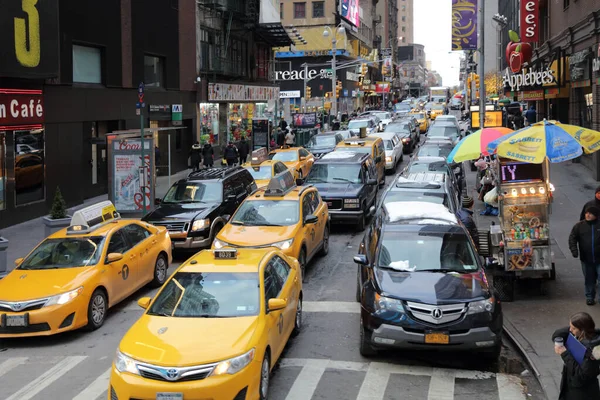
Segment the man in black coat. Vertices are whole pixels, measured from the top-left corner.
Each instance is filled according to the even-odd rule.
[[[474,201],[472,197],[468,196],[464,196],[462,200],[462,208],[457,211],[456,214],[461,221],[465,226],[471,237],[476,247],[479,251],[479,236],[477,227],[473,219],[473,209]]]
[[[193,170],[195,172],[200,170],[200,167],[202,147],[200,146],[199,142],[195,142],[190,151],[190,163]]]
[[[585,211],[585,219],[575,224],[569,237],[569,248],[574,258],[580,257],[585,284],[585,288],[586,304],[590,306],[595,305],[596,288],[598,280],[600,276],[600,225],[597,218],[600,214],[600,208],[593,206],[589,206]]]
[[[599,185],[596,189],[595,194],[595,198],[592,200],[587,202],[583,207],[580,216],[580,221],[584,220],[585,218],[585,211],[586,211],[588,207],[593,206],[600,208],[600,187]]]
[[[240,161],[240,165],[243,165],[246,161],[248,155],[250,151],[250,147],[248,142],[245,137],[244,138],[243,136],[238,145],[238,149]]]
[[[229,144],[225,147],[223,156],[227,162],[227,165],[230,167],[234,166],[238,160],[238,151],[236,147],[234,146],[233,142],[229,142]]]

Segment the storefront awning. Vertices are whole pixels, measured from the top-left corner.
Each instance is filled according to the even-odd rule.
[[[292,41],[287,32],[283,27],[281,23],[273,23],[271,24],[259,24],[256,28],[255,32],[259,36],[266,42],[275,47],[288,46],[292,44]]]

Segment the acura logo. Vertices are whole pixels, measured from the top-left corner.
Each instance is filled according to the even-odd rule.
[[[166,372],[167,376],[169,379],[173,379],[177,378],[178,374],[178,371],[175,369],[168,369]]]
[[[156,332],[160,335],[164,334],[168,329],[168,327],[163,327],[161,328]]]
[[[441,309],[437,308],[436,308],[431,311],[431,313],[432,317],[437,320],[441,319],[443,316],[443,312]]]

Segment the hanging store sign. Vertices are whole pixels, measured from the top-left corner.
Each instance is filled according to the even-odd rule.
[[[590,79],[590,60],[591,52],[588,48],[584,50],[579,52],[572,55],[568,58],[569,62],[569,66],[571,82],[585,81]]]
[[[540,23],[539,18],[539,0],[521,0],[520,15],[520,27],[521,31],[520,34],[522,42],[526,42],[537,43],[539,40],[539,27]]]
[[[477,26],[478,22],[477,17],[477,0],[452,0],[452,19],[451,23],[452,29],[451,48],[454,51],[469,50],[477,50]]]
[[[0,89],[0,125],[20,125],[36,123],[43,123],[45,118],[42,91],[39,90]]]
[[[510,91],[519,91],[525,88],[532,87],[537,87],[557,83],[557,79],[555,75],[555,71],[550,68],[547,65],[545,69],[541,70],[530,69],[526,71],[525,69],[521,70],[520,73],[514,74],[510,73],[508,68],[503,78],[503,86],[510,88]]]
[[[208,95],[209,101],[219,102],[238,101],[258,101],[265,102],[279,98],[279,88],[271,86],[256,86],[222,83],[209,83],[208,88]]]
[[[275,71],[275,80],[280,81],[311,80],[316,78],[327,79],[332,79],[333,74],[331,69],[306,69],[308,70],[300,69],[302,70],[282,71]]]

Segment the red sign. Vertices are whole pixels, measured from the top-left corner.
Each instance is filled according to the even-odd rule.
[[[521,0],[521,5],[520,12],[521,18],[520,20],[521,42],[532,42],[537,43],[539,39],[539,26],[540,22],[539,17],[539,0]]]
[[[39,123],[44,122],[44,111],[42,90],[28,90],[0,89],[0,125],[19,125]]]
[[[376,93],[388,93],[390,92],[391,84],[388,82],[377,82],[376,85]]]

